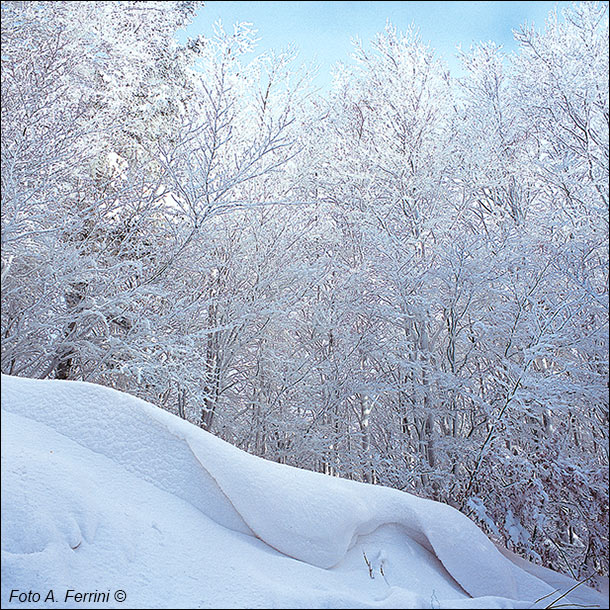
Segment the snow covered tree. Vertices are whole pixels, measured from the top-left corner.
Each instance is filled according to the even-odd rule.
[[[452,504],[481,522],[500,543],[552,567],[584,577],[592,570],[607,574],[608,469],[608,9],[605,3],[576,3],[562,18],[552,14],[543,33],[525,26],[515,33],[521,50],[510,58],[491,42],[462,54],[465,75],[456,82],[413,28],[402,34],[390,25],[368,46],[356,41],[353,65],[338,66],[334,89],[327,98],[312,94],[308,69],[295,69],[293,51],[254,55],[255,32],[245,24],[179,45],[174,36],[201,6],[190,2],[4,2],[2,14],[2,371],[14,375],[95,381],[135,393],[260,456],[338,476],[396,487]]]

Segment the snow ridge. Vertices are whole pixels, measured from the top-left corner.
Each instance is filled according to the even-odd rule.
[[[184,441],[183,430],[189,430],[192,426],[176,417],[139,399],[109,388],[82,382],[29,380],[2,375],[2,409],[47,425],[92,451],[104,455],[152,484],[185,500],[225,527],[245,533],[252,533],[210,477],[206,469],[202,470]]]
[[[28,468],[45,473],[42,481],[31,475],[31,483],[20,481],[20,465],[11,463],[13,497],[3,505],[3,522],[10,534],[3,538],[3,557],[9,557],[13,565],[29,565],[12,560],[32,554],[38,559],[47,551],[43,536],[22,537],[23,519],[10,518],[24,511],[38,512],[41,524],[59,508],[28,497],[32,485],[37,485],[42,498],[46,480],[55,482],[63,511],[72,517],[57,520],[60,537],[73,553],[99,543],[94,520],[82,516],[93,508],[85,500],[100,493],[87,488],[92,473],[71,458],[85,447],[101,469],[118,468],[166,493],[191,505],[215,523],[201,522],[196,528],[210,531],[192,544],[209,554],[207,540],[223,539],[227,549],[212,548],[216,562],[219,553],[228,560],[226,572],[235,561],[231,545],[257,557],[255,562],[282,561],[278,585],[267,573],[262,579],[268,592],[281,585],[291,574],[300,582],[304,570],[308,580],[355,577],[358,583],[375,588],[375,603],[358,602],[345,596],[333,598],[328,590],[322,597],[332,607],[418,607],[429,602],[431,581],[444,593],[443,607],[533,607],[534,600],[551,594],[559,582],[568,589],[574,581],[504,556],[472,521],[451,507],[392,489],[344,480],[263,460],[241,451],[218,438],[150,404],[114,390],[80,382],[28,380],[2,376],[3,424],[7,430],[27,429]],[[250,597],[239,602],[232,576],[229,585],[218,575],[213,607],[217,604],[252,607],[252,577],[248,577]],[[145,517],[146,538],[171,528],[177,538],[189,524]],[[273,598],[281,608],[297,603],[320,605],[320,591],[302,590],[296,603],[281,590]],[[594,591],[582,586],[570,600],[604,605],[605,600]],[[41,448],[49,437],[66,449],[52,464]],[[431,575],[422,580],[422,591],[408,591],[407,586],[427,570]],[[8,433],[14,460],[22,458],[16,436]],[[70,481],[84,481],[78,489],[85,499],[71,498]],[[260,607],[271,606],[269,594],[261,593]],[[128,561],[135,562],[139,554],[134,550]],[[157,549],[148,538],[146,548]],[[249,561],[246,570],[257,570]],[[218,533],[219,526],[231,535]],[[117,491],[119,499],[128,493]]]

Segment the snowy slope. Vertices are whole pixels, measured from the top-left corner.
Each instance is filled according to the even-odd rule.
[[[29,607],[84,607],[75,598],[76,592],[106,594],[110,601],[96,601],[91,607],[121,607],[112,597],[119,588],[128,596],[122,607],[351,608],[531,608],[537,599],[575,584],[570,579],[505,558],[470,520],[452,508],[391,489],[342,480],[269,462],[249,455],[162,410],[130,396],[103,387],[75,382],[25,380],[2,376],[2,607],[23,607],[16,595],[39,592],[41,600]],[[570,597],[570,602],[607,607],[607,599],[582,585]],[[537,605],[544,608],[555,595]]]

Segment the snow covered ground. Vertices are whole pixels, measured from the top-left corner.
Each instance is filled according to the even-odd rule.
[[[2,376],[2,608],[64,608],[543,608],[576,583],[568,578],[500,553],[476,525],[453,508],[391,489],[342,480],[269,462],[249,455],[158,408],[127,395],[99,386],[78,382],[36,381]],[[608,598],[582,585],[559,602],[608,608]]]

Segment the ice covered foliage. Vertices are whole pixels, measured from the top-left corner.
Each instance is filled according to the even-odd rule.
[[[204,9],[198,2],[2,2],[2,372],[12,376],[89,381],[128,392],[176,414],[245,451],[270,460],[355,481],[376,483],[449,504],[474,519],[498,544],[521,556],[579,579],[608,572],[608,3],[584,2],[540,24],[515,29],[520,49],[509,57],[493,42],[463,52],[464,75],[457,80],[412,27],[404,32],[390,24],[370,42],[356,42],[354,60],[338,70],[334,89],[323,97],[309,87],[309,71],[296,67],[292,51],[255,55],[255,25],[217,26],[211,36],[179,42],[174,33]],[[374,575],[383,559],[366,551]]]
[[[156,407],[114,390],[78,382],[24,380],[2,376],[2,607],[19,607],[18,600],[8,603],[12,591],[53,592],[57,600],[37,607],[64,607],[65,591],[125,590],[130,607],[427,607],[436,600],[440,607],[530,608],[537,599],[575,584],[565,577],[511,561],[469,519],[451,507],[385,487],[343,480],[274,463],[246,454],[206,432]],[[583,586],[572,593],[567,603],[604,603],[603,596]]]

